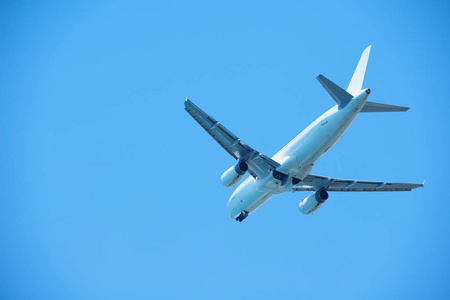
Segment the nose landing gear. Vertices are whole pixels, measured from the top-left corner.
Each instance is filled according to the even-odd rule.
[[[242,211],[240,215],[236,218],[236,221],[242,222],[248,215],[248,212],[244,210],[245,211]]]

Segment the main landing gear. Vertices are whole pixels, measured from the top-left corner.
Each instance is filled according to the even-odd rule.
[[[242,222],[248,215],[249,214],[248,212],[244,210],[245,211],[242,211],[240,215],[236,218],[236,221]]]

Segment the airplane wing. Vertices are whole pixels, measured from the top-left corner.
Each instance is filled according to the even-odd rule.
[[[293,187],[293,191],[314,191],[322,187],[328,187],[326,191],[358,192],[392,191],[409,191],[416,188],[425,186],[422,184],[397,183],[377,181],[366,181],[347,179],[339,179],[315,175],[310,174],[301,182]]]
[[[185,109],[209,134],[232,156],[237,160],[241,159],[245,160],[249,168],[248,170],[251,175],[256,178],[257,177],[263,178],[270,174],[270,172],[280,165],[277,162],[255,150],[241,140],[225,127],[203,111],[188,99],[185,100]]]

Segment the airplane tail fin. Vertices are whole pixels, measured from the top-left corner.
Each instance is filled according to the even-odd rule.
[[[365,49],[361,57],[353,75],[353,76],[347,89],[347,92],[352,95],[355,96],[361,91],[364,78],[369,55],[371,49],[371,45]]]
[[[359,61],[346,92],[341,88],[321,74],[316,78],[340,107],[345,105],[355,96],[361,92],[367,64],[371,48],[371,45],[365,49]],[[360,112],[366,113],[373,112],[401,112],[409,110],[409,107],[405,107],[372,102],[367,101]]]

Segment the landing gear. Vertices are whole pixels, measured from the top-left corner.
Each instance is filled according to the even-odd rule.
[[[246,211],[242,211],[240,215],[236,218],[236,221],[242,222],[248,215],[248,212]]]

